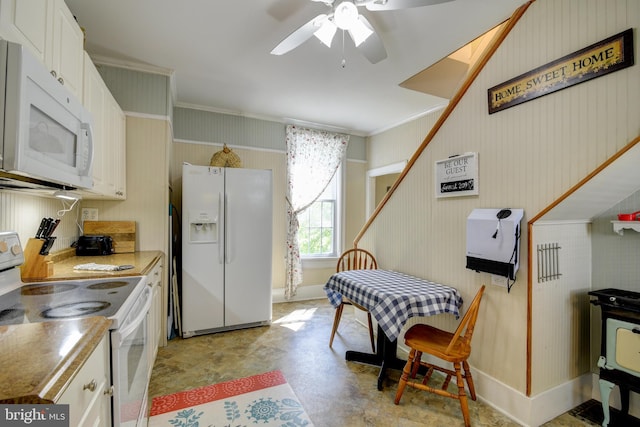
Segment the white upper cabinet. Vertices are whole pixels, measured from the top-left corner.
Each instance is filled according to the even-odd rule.
[[[65,85],[78,99],[82,101],[83,67],[83,54],[84,34],[63,0],[0,0],[0,37],[10,41],[17,42],[30,49],[43,63],[61,84]]]
[[[19,43],[31,49],[36,56],[45,64],[45,52],[48,39],[47,34],[48,30],[51,26],[50,20],[54,2],[50,2],[45,0],[0,0],[0,36],[4,39]]]
[[[112,199],[117,200],[126,198],[126,142],[125,115],[108,89],[102,78],[88,54],[84,53],[84,73],[83,104],[91,112],[93,120],[93,133],[94,151],[93,174],[94,185],[92,189],[83,192],[85,199]]]
[[[82,99],[83,69],[84,41],[84,34],[63,0],[55,0],[52,15],[53,22],[50,42],[45,55],[45,64],[49,66],[51,72],[57,74],[57,79],[69,89],[78,99]]]
[[[100,75],[96,69],[89,55],[85,53],[84,64],[84,73],[83,104],[91,113],[93,120],[93,168],[92,172],[93,176],[93,185],[92,192],[100,194],[107,194],[108,190],[107,181],[105,174],[108,166],[105,161],[106,127],[109,125],[105,123],[106,99],[107,89]]]
[[[85,107],[91,112],[93,120],[94,150],[93,175],[94,185],[92,190],[85,192],[85,197],[120,200],[126,199],[126,118],[120,107],[111,94],[90,58],[84,51],[84,34],[63,0],[0,0],[0,37],[21,44],[31,50],[50,71],[52,75],[82,102]]]
[[[108,124],[106,135],[105,155],[108,165],[106,172],[108,195],[116,199],[126,199],[126,120],[125,115],[109,91],[107,93],[107,99],[105,115],[105,119]]]

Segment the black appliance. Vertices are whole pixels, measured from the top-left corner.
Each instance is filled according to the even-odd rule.
[[[622,416],[629,421],[633,419],[628,415],[629,405],[629,396],[630,390],[640,394],[640,358],[638,354],[640,350],[640,293],[621,289],[608,288],[589,292],[588,294],[597,298],[590,300],[591,304],[600,307],[602,312],[601,333],[602,338],[600,355],[598,361],[600,372],[599,386],[601,395],[604,418],[602,425],[606,427],[610,423],[609,396],[614,386],[618,385],[620,389]]]
[[[92,235],[79,236],[76,248],[76,256],[93,256],[110,255],[114,253],[115,251],[112,238],[110,236]]]

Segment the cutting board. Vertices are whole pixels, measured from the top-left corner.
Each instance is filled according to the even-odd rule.
[[[136,229],[136,225],[135,221],[85,221],[83,224],[83,229],[84,235],[106,235],[111,237],[113,241],[115,253],[130,253],[135,252]]]

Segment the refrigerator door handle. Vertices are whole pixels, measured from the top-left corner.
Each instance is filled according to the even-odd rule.
[[[228,211],[228,196],[226,192],[224,195],[224,221],[225,225],[224,230],[224,239],[225,251],[224,249],[225,257],[225,263],[228,264],[230,263],[230,254],[228,242],[229,242],[228,235],[229,223],[229,219],[227,215]]]
[[[223,259],[223,248],[221,244],[220,243],[220,224],[221,216],[220,218],[221,211],[222,195],[219,191],[218,212],[217,236],[218,248],[218,254],[219,264],[222,264],[224,260]]]

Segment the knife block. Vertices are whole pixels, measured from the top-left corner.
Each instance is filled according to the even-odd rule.
[[[41,255],[40,252],[46,240],[42,239],[30,238],[24,250],[24,257],[25,261],[21,267],[21,277],[23,281],[27,281],[35,279],[44,279],[53,275],[53,261],[51,261],[49,255]]]

